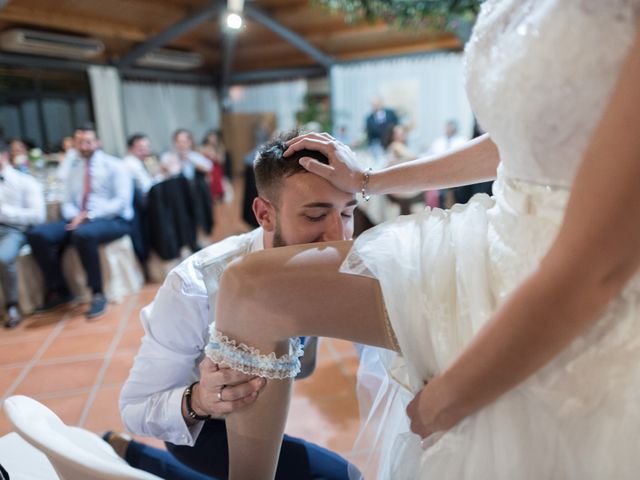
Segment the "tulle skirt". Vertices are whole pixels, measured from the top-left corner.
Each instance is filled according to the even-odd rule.
[[[640,276],[636,276],[607,309],[595,325],[531,378],[434,440],[431,446],[422,450],[419,437],[410,432],[405,410],[408,403],[427,381],[447,367],[516,286],[535,269],[558,233],[569,194],[567,190],[527,183],[505,177],[500,170],[493,197],[477,194],[467,205],[456,205],[450,210],[432,209],[385,223],[360,236],[341,268],[345,272],[376,277],[381,285],[391,324],[400,344],[402,355],[377,349],[365,349],[359,373],[359,396],[364,423],[355,447],[355,454],[368,455],[370,462],[364,469],[366,478],[451,480],[640,479],[640,290]]]

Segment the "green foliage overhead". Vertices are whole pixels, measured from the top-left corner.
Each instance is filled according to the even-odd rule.
[[[314,0],[316,4],[323,6],[331,11],[340,12],[346,15],[348,22],[353,23],[364,19],[371,22],[380,20],[399,27],[408,29],[424,27],[428,27],[440,30],[451,30],[462,36],[466,36],[466,27],[462,33],[457,31],[460,25],[471,25],[475,20],[483,0]]]

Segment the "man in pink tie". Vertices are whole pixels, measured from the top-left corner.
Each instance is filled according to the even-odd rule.
[[[48,311],[70,302],[72,297],[62,273],[60,262],[62,252],[66,246],[72,245],[76,248],[87,277],[87,285],[92,291],[91,305],[85,315],[89,320],[101,315],[106,311],[107,301],[103,292],[98,247],[129,233],[133,214],[132,202],[133,181],[119,159],[100,151],[100,143],[93,125],[84,125],[76,130],[75,137],[77,154],[71,161],[65,181],[65,198],[61,210],[63,219],[34,227],[26,234],[34,256],[44,275],[48,291],[40,311]]]

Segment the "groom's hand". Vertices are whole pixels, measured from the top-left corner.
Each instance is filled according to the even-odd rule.
[[[222,418],[226,415],[255,401],[259,392],[266,383],[265,379],[244,374],[228,368],[221,368],[206,356],[199,365],[200,375],[200,382],[194,386],[192,394],[192,407],[198,415],[210,415],[215,418]]]

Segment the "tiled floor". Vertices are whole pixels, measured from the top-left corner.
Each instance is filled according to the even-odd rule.
[[[142,333],[138,318],[139,310],[153,298],[158,285],[147,285],[140,293],[126,298],[122,304],[110,306],[107,315],[93,322],[86,321],[82,314],[84,305],[55,313],[29,317],[15,330],[0,330],[0,393],[3,399],[16,393],[33,397],[55,411],[66,423],[83,427],[98,433],[112,429],[119,430],[123,429],[118,410],[117,401],[120,389],[126,378]],[[355,349],[350,343],[322,338],[320,342],[317,370],[311,377],[296,383],[287,433],[310,440],[343,454],[350,452],[358,423],[357,403],[355,397],[355,372],[357,368],[357,357]],[[3,414],[0,418],[0,437],[11,429]]]
[[[120,389],[126,378],[143,332],[138,319],[140,309],[152,300],[159,285],[146,285],[142,291],[125,299],[121,304],[110,306],[106,315],[92,322],[85,320],[83,314],[86,304],[53,313],[30,316],[17,328],[12,330],[0,329],[0,400],[16,393],[31,396],[49,407],[68,424],[81,426],[97,433],[124,429],[119,415],[117,401]],[[286,433],[305,438],[342,454],[349,455],[358,426],[358,409],[355,394],[355,376],[358,360],[355,348],[348,342],[322,339],[320,343],[317,370],[310,378],[296,382]],[[213,233],[216,239],[244,228],[238,219],[234,222],[225,222]],[[7,419],[0,413],[0,437],[11,430]],[[218,218],[232,218],[227,210],[238,206],[222,206]],[[161,445],[157,440],[141,439],[155,445]]]

